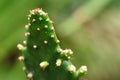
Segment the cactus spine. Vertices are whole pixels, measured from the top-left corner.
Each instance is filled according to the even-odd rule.
[[[18,58],[20,61],[24,61],[25,67],[23,67],[23,69],[26,73],[28,79],[31,80],[78,80],[79,78],[80,77],[85,74],[87,70],[86,66],[82,66],[81,68],[76,71],[76,70],[75,66],[70,62],[71,55],[74,53],[70,50],[72,49],[67,49],[63,50],[59,45],[60,42],[56,36],[54,26],[53,28],[53,23],[48,16],[47,12],[46,14],[42,9],[36,8],[38,9],[31,10],[29,15],[28,16],[29,23],[24,27],[27,29],[25,35],[27,38],[27,40],[25,41],[23,41],[24,46],[20,44],[17,46],[19,50],[21,50],[23,54]]]

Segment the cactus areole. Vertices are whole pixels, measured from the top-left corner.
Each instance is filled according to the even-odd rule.
[[[49,15],[42,10],[43,9],[38,8],[37,9],[31,10],[29,15],[28,16],[28,23],[29,24],[25,25],[26,30],[25,37],[26,35],[26,40],[24,41],[23,42],[24,45],[19,44],[17,45],[18,49],[22,51],[23,55],[18,58],[20,61],[23,61],[25,66],[24,65],[23,69],[25,72],[28,79],[29,80],[79,80],[79,77],[83,76],[86,72],[87,70],[86,66],[81,66],[77,71],[76,68],[70,61],[71,55],[74,53],[70,50],[72,49],[64,49],[66,50],[61,49],[60,45],[59,44],[60,42],[57,37],[55,33],[55,30],[53,26],[53,22],[51,20],[48,16]]]

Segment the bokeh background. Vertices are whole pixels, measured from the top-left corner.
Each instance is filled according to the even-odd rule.
[[[45,11],[49,13],[49,15],[54,22],[54,24],[58,37],[61,41],[61,45],[65,50],[66,46],[67,48],[71,48],[74,52],[73,59],[72,57],[72,61],[79,69],[79,66],[83,65],[87,65],[88,69],[88,72],[84,80],[120,80],[120,0],[0,0],[0,80],[26,80],[26,78],[25,74],[22,70],[22,68],[23,64],[18,62],[17,58],[20,54],[20,53],[16,47],[17,44],[22,42],[25,38],[24,33],[25,32],[24,25],[27,24],[27,16],[29,12],[29,10],[40,7],[41,8]]]

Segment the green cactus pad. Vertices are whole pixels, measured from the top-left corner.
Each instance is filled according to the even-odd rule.
[[[25,65],[24,69],[26,73],[28,79],[31,80],[79,80],[79,76],[80,77],[85,74],[87,70],[86,67],[78,69],[77,72],[75,67],[70,61],[71,56],[73,53],[71,50],[71,49],[62,50],[59,45],[60,42],[57,37],[55,33],[55,30],[53,26],[53,23],[48,16],[47,12],[46,14],[42,9],[36,8],[38,9],[31,10],[29,15],[28,16],[29,23],[24,27],[27,29],[25,35],[27,38],[27,40],[22,42],[24,43],[24,46],[20,45],[22,44],[18,44],[18,49],[22,50],[23,56],[20,56],[19,59],[21,61],[23,60]]]

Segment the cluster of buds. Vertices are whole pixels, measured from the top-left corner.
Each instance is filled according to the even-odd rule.
[[[67,49],[63,50],[60,48],[59,47],[57,51],[60,53],[61,57],[66,57],[64,58],[70,59],[73,54],[73,51],[71,49]]]

